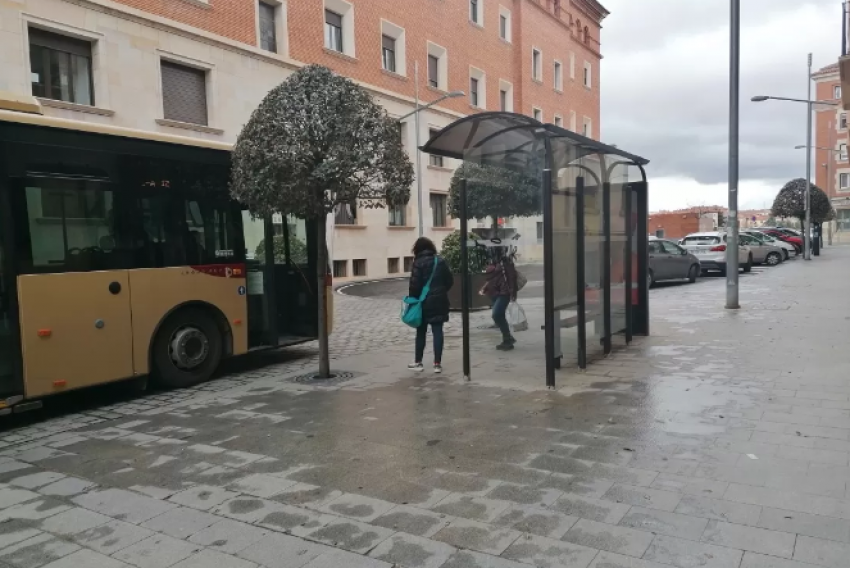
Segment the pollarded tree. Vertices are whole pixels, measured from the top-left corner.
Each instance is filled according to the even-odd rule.
[[[805,216],[805,199],[806,183],[803,178],[798,178],[788,182],[780,191],[775,199],[771,212],[774,217],[797,218],[804,224]],[[821,223],[830,219],[833,214],[830,200],[824,191],[815,185],[811,183],[810,195],[811,219],[813,223]]]
[[[455,172],[450,182],[449,195],[449,209],[453,217],[457,218],[461,217],[460,204],[460,191],[463,179],[467,179],[467,219],[482,219],[488,217],[492,219],[493,237],[497,236],[498,218],[505,217],[528,217],[541,213],[541,184],[534,176],[527,173],[491,165],[484,165],[465,161]]]
[[[317,260],[319,349],[319,377],[330,376],[325,281],[328,264],[326,243],[327,217],[337,206],[354,204],[366,208],[402,205],[408,201],[414,174],[412,165],[402,145],[398,126],[362,87],[322,66],[310,65],[299,70],[267,94],[241,131],[233,151],[231,194],[257,216],[266,216],[278,213],[316,221],[318,250]]]

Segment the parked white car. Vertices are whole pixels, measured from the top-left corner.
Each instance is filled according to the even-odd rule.
[[[727,236],[725,232],[706,232],[692,233],[681,240],[682,246],[699,259],[702,273],[710,271],[719,271],[722,275],[726,275]],[[738,257],[739,267],[745,272],[751,272],[754,261],[752,249],[743,243],[739,243],[739,253]]]

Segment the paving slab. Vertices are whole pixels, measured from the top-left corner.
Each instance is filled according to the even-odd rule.
[[[457,551],[455,547],[429,539],[402,533],[398,533],[385,540],[369,553],[369,556],[384,561],[393,565],[412,568],[440,568]]]
[[[745,552],[740,568],[812,568],[813,564],[804,563],[774,556],[758,554],[751,552]]]
[[[193,543],[205,546],[211,549],[230,554],[237,553],[252,546],[269,535],[269,531],[246,523],[224,519],[194,534],[188,540]]]
[[[579,517],[556,512],[545,508],[521,505],[514,505],[505,510],[492,524],[506,527],[524,533],[532,534],[558,540],[578,521]]]
[[[156,534],[123,549],[113,554],[114,558],[141,568],[167,568],[181,561],[202,550],[201,546],[164,535]]]
[[[184,506],[206,511],[210,510],[228,500],[238,497],[238,493],[228,491],[221,487],[205,485],[199,485],[171,495],[169,499],[172,502]]]
[[[116,519],[132,523],[140,523],[162,514],[178,506],[177,505],[148,497],[132,492],[119,489],[107,489],[85,493],[73,498],[72,501],[79,506],[110,516]]]
[[[0,550],[0,563],[5,563],[16,568],[39,568],[44,565],[69,555],[81,548],[74,544],[45,533],[41,533],[29,539],[17,543]]]
[[[73,477],[63,477],[63,478],[39,488],[38,492],[44,495],[60,497],[72,497],[96,487],[96,483]]]
[[[503,557],[523,563],[529,564],[543,568],[559,568],[563,566],[568,566],[578,568],[587,568],[593,560],[599,551],[595,549],[567,542],[558,541],[542,537],[528,535],[520,538],[516,541],[502,553]]]
[[[834,518],[765,507],[762,511],[758,523],[759,527],[818,538],[846,542],[850,543],[850,521]]]
[[[794,534],[712,520],[708,525],[701,538],[703,542],[749,551],[770,554],[775,556],[789,558],[793,555],[796,538]]]
[[[435,534],[432,538],[460,549],[466,549],[494,555],[499,555],[521,536],[520,532],[505,528],[465,519],[458,518]]]
[[[394,534],[394,531],[348,519],[339,519],[319,528],[305,533],[304,538],[331,546],[362,554],[366,553]]]
[[[180,539],[185,539],[216,523],[221,521],[221,518],[211,514],[186,507],[178,507],[145,522],[139,526]]]
[[[269,498],[281,493],[286,489],[295,485],[297,482],[266,474],[251,474],[232,482],[228,487],[231,491],[264,498]]]
[[[304,568],[338,568],[343,566],[347,568],[394,568],[391,564],[383,561],[340,550],[331,550],[317,557],[304,566]]]
[[[153,532],[131,524],[111,519],[109,522],[70,535],[71,540],[106,555],[110,555],[147,538],[153,535]]]
[[[617,524],[626,514],[630,508],[629,504],[615,503],[610,501],[590,498],[575,495],[563,494],[551,507],[552,509],[565,514],[611,524]]]
[[[105,524],[113,520],[110,517],[81,508],[75,507],[59,513],[42,521],[41,526],[41,530],[62,536],[71,536]]]
[[[744,525],[754,525],[758,523],[762,508],[758,506],[738,503],[724,500],[696,495],[685,495],[674,511],[677,513],[714,520],[719,520]]]
[[[744,551],[718,546],[705,544],[668,536],[659,535],[654,540],[645,554],[644,559],[681,568],[739,568]]]
[[[682,497],[682,495],[678,493],[644,487],[630,486],[619,484],[615,484],[610,490],[603,495],[602,499],[621,503],[665,511],[674,511]]]
[[[581,519],[563,536],[562,540],[592,548],[639,558],[643,556],[655,536],[648,532]]]
[[[109,557],[90,550],[82,549],[60,559],[43,566],[43,568],[130,568],[130,565]]]
[[[318,510],[331,514],[355,519],[366,522],[371,522],[384,514],[393,508],[396,504],[385,501],[362,496],[349,493],[345,493],[337,498],[326,503],[319,507]]]
[[[332,550],[326,546],[306,541],[296,537],[273,533],[262,537],[243,549],[237,556],[267,567],[284,566],[288,568],[299,568],[321,555]]]
[[[61,479],[66,475],[55,472],[43,471],[41,472],[25,475],[15,478],[9,481],[9,485],[15,486],[27,489],[36,489]]]
[[[813,564],[830,568],[845,568],[848,564],[848,559],[850,559],[850,544],[846,543],[826,540],[805,536],[798,536],[796,546],[794,550],[793,559],[805,563]]]
[[[707,519],[637,507],[633,507],[622,519],[619,524],[622,526],[685,539],[698,540],[704,531],[709,521]]]
[[[203,550],[173,565],[173,568],[257,568],[257,564],[215,551],[209,550]]]
[[[448,496],[431,508],[435,512],[482,522],[491,522],[510,506],[510,502],[478,497],[473,497],[458,493],[455,493]]]
[[[375,520],[371,524],[417,536],[430,537],[447,525],[454,518],[425,509],[404,505],[397,505]]]

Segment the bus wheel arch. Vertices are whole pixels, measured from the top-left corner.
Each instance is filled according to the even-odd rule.
[[[221,359],[233,353],[232,331],[224,314],[212,304],[196,301],[182,304],[175,307],[161,319],[152,336],[149,351],[150,376],[156,382],[163,386],[171,388],[185,388],[207,381],[218,367]]]

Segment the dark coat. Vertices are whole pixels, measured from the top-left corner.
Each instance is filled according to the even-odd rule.
[[[486,270],[486,283],[484,287],[484,291],[489,297],[494,298],[498,296],[508,296],[512,299],[516,299],[517,283],[517,274],[516,267],[510,259],[505,258],[498,262],[489,265]]]
[[[449,321],[449,312],[450,306],[448,296],[448,291],[453,285],[453,276],[444,259],[440,259],[430,287],[430,291],[423,304],[423,323],[443,323]],[[432,251],[424,251],[416,256],[412,266],[409,284],[409,296],[417,298],[419,297],[433,270],[435,255]]]

